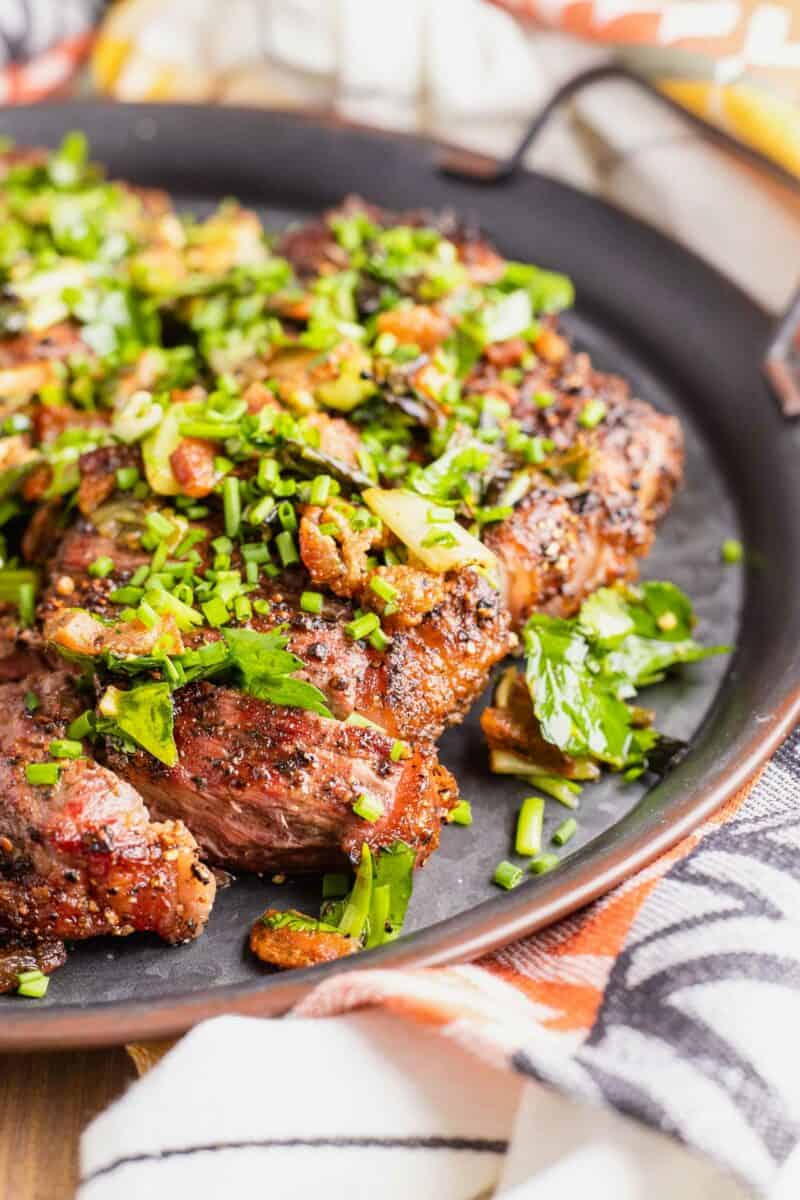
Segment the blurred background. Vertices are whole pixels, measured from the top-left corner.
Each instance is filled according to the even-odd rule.
[[[512,150],[531,117],[564,81],[589,66],[615,61],[630,67],[698,120],[693,123],[622,81],[594,84],[561,108],[527,156],[528,164],[619,204],[687,243],[775,312],[785,306],[800,274],[800,0],[408,0],[116,0],[0,0],[0,103],[11,104],[92,95],[123,101],[172,101],[323,110],[346,120],[423,133],[500,157]],[[745,154],[710,141],[702,123],[746,149]],[[242,146],[243,154],[263,152],[260,147]]]

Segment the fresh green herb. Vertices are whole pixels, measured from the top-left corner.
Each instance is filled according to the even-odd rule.
[[[541,797],[531,796],[524,800],[519,814],[516,828],[515,849],[517,854],[525,856],[535,856],[540,852],[541,848],[545,802]]]
[[[105,578],[113,572],[114,568],[114,561],[108,556],[100,556],[91,563],[88,568],[89,574],[96,578]]]
[[[377,798],[361,793],[352,806],[355,814],[365,820],[371,823],[377,822],[384,814],[384,807],[382,802]]]
[[[531,873],[538,875],[546,873],[558,866],[560,861],[557,855],[553,853],[543,853],[533,859],[530,865],[530,869]]]
[[[567,844],[575,834],[578,828],[577,821],[571,817],[565,820],[554,832],[552,840],[557,846],[561,847]]]
[[[324,602],[324,597],[320,592],[305,591],[301,593],[300,602],[300,608],[304,611],[313,614],[317,614],[321,613]]]
[[[37,695],[32,691],[27,691],[24,700],[26,711],[31,714],[35,712],[40,706],[40,701]]]
[[[130,466],[117,468],[115,475],[117,487],[121,490],[125,491],[133,488],[140,479],[138,468]]]
[[[39,763],[27,763],[25,770],[27,782],[35,786],[52,786],[58,783],[60,771],[60,765],[56,762],[43,762]]]
[[[603,401],[595,398],[587,402],[581,411],[578,417],[578,424],[588,430],[595,429],[604,419],[607,412],[607,406]]]
[[[642,727],[638,712],[627,703],[639,687],[661,679],[665,670],[678,663],[691,662],[723,651],[725,647],[702,647],[689,636],[694,619],[688,599],[671,583],[646,583],[639,589],[601,589],[585,602],[577,618],[568,621],[537,614],[529,619],[522,634],[526,655],[526,678],[543,737],[574,758],[591,758],[619,769],[643,763],[660,736],[654,730]]]
[[[344,629],[348,636],[355,640],[359,640],[367,637],[372,633],[379,628],[380,622],[378,616],[374,613],[366,613],[345,624]]]
[[[106,689],[98,707],[101,719],[97,723],[98,731],[133,741],[169,768],[178,763],[178,753],[173,731],[173,705],[170,687],[168,683],[146,683],[124,691],[112,686]]]
[[[742,543],[736,539],[726,539],[723,543],[721,549],[721,556],[724,563],[728,565],[738,564],[742,561],[744,554]]]
[[[506,860],[499,862],[496,868],[493,877],[493,882],[506,890],[511,890],[520,884],[523,878],[523,871],[518,867]]]
[[[54,739],[49,746],[49,751],[53,758],[60,759],[75,759],[81,757],[83,750],[81,742],[76,740],[68,739]]]
[[[287,650],[288,635],[280,628],[264,633],[246,629],[225,629],[222,633],[229,652],[231,664],[240,676],[242,689],[257,698],[279,705],[302,708],[328,718],[332,715],[322,693],[312,683],[291,677],[304,666],[302,660]]]
[[[470,802],[465,800],[460,800],[448,815],[447,819],[448,823],[463,826],[470,826],[473,820]]]
[[[395,738],[392,744],[390,751],[390,757],[391,761],[396,763],[409,756],[411,752],[410,748],[407,742]]]
[[[232,538],[238,533],[241,521],[241,503],[240,480],[234,476],[226,476],[223,481],[222,489],[225,529],[227,536]]]
[[[290,566],[299,562],[300,560],[296,544],[293,535],[289,530],[284,530],[276,536],[275,542],[281,561],[284,567]]]
[[[46,995],[49,985],[49,979],[39,969],[20,973],[17,977],[17,994],[23,997],[35,999],[41,999]]]
[[[399,594],[398,589],[392,585],[389,581],[378,575],[371,575],[369,582],[370,589],[380,598],[387,602],[392,602],[396,600]]]

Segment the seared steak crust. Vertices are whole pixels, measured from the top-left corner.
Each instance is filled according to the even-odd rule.
[[[80,939],[101,934],[125,934],[137,930],[153,931],[169,942],[182,942],[202,932],[216,890],[212,874],[199,861],[195,841],[180,822],[152,823],[140,798],[130,785],[89,759],[65,760],[54,786],[33,786],[26,780],[26,763],[50,760],[50,741],[64,737],[66,723],[80,712],[83,706],[68,675],[54,672],[0,687],[0,710],[5,715],[0,737],[0,939]],[[40,704],[32,714],[26,708],[25,695],[32,690]]]
[[[408,747],[407,756],[396,762],[391,760],[392,739],[374,729],[326,720],[308,711],[274,706],[232,689],[199,682],[176,692],[175,736],[180,764],[170,769],[141,751],[130,755],[110,750],[107,763],[141,792],[154,814],[165,819],[179,816],[190,824],[207,858],[222,866],[253,871],[316,871],[338,866],[357,856],[365,842],[375,849],[401,839],[416,849],[419,864],[436,848],[442,819],[458,799],[456,783],[430,749]],[[352,808],[362,794],[381,806],[384,814],[374,822],[363,820]]]

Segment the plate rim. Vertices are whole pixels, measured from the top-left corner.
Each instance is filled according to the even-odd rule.
[[[600,860],[589,852],[594,841],[554,873],[385,946],[337,964],[335,970],[315,968],[145,1001],[105,1001],[62,1009],[3,1013],[0,1029],[0,1053],[111,1045],[133,1040],[164,1039],[181,1033],[202,1019],[226,1013],[267,1016],[285,1012],[320,982],[344,971],[405,967],[426,967],[468,961],[559,920],[602,895],[664,853],[712,815],[756,774],[800,717],[800,678],[776,685],[771,718],[747,737],[740,733],[741,745],[717,778],[701,780],[670,806],[669,818],[655,830],[645,827],[604,851]],[[65,129],[96,112],[116,113],[115,118],[193,117],[202,122],[204,113],[285,123],[360,133],[377,149],[381,143],[403,141],[420,151],[455,149],[443,142],[417,135],[378,130],[314,114],[216,106],[122,105],[91,101],[7,110],[12,125],[16,112],[39,113],[57,108]],[[605,211],[624,232],[651,239],[735,298],[763,321],[765,311],[734,283],[688,249],[626,211],[555,179],[523,170],[517,179],[565,196],[572,207]],[[701,734],[718,704],[719,692],[694,738]]]

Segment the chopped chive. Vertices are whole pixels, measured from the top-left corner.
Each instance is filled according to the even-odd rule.
[[[37,710],[40,706],[40,701],[36,694],[32,691],[27,691],[25,695],[24,702],[27,712],[31,714]]]
[[[279,463],[274,459],[265,458],[260,461],[258,466],[257,479],[258,484],[262,491],[267,491],[273,488],[279,477]]]
[[[551,392],[543,390],[534,393],[533,399],[535,404],[538,408],[543,409],[552,406],[554,398]]]
[[[379,617],[374,613],[367,613],[345,624],[344,628],[346,633],[354,640],[358,640],[367,637],[380,627]]]
[[[565,845],[569,842],[576,832],[578,827],[576,820],[571,817],[565,820],[555,831],[552,838],[553,843],[560,847]]]
[[[134,573],[131,577],[129,584],[132,586],[137,587],[144,583],[148,576],[150,569],[149,564],[142,564]]]
[[[143,599],[138,606],[136,610],[136,615],[139,621],[149,629],[153,629],[158,621],[158,614],[148,599]]]
[[[245,562],[245,575],[246,579],[249,584],[257,584],[259,577],[259,566],[258,562],[250,560]]]
[[[122,467],[117,469],[115,475],[117,487],[121,490],[129,490],[134,487],[139,480],[139,472],[137,468],[132,466]]]
[[[348,875],[344,873],[335,873],[334,872],[324,874],[322,880],[322,899],[335,899],[344,897],[350,889],[350,881]]]
[[[410,748],[407,742],[395,738],[390,749],[390,758],[392,762],[397,762],[409,756],[410,752]]]
[[[270,556],[268,547],[262,542],[252,542],[248,543],[243,543],[240,548],[243,559],[247,562],[263,563],[268,561]]]
[[[334,522],[324,522],[319,524],[319,530],[323,535],[334,537],[339,533],[339,526]]]
[[[605,418],[607,411],[607,405],[601,400],[596,398],[587,402],[581,411],[578,417],[578,422],[584,429],[593,429]]]
[[[576,810],[579,806],[579,797],[582,787],[573,781],[556,776],[534,775],[529,776],[530,784],[558,801],[568,808]]]
[[[18,983],[22,983],[39,979],[46,977],[40,969],[32,969],[27,971],[21,972],[17,975],[17,979]]]
[[[721,552],[722,561],[727,565],[734,565],[742,561],[744,552],[742,543],[736,539],[727,539],[722,543]]]
[[[137,605],[144,595],[143,588],[128,586],[116,589],[109,594],[109,600],[114,603],[129,605]]]
[[[375,729],[381,732],[386,731],[379,725],[354,710],[344,719],[343,723],[350,726]]]
[[[252,614],[252,609],[250,601],[245,595],[237,595],[234,600],[234,613],[237,621],[248,621]]]
[[[209,624],[214,627],[219,627],[229,623],[230,617],[227,608],[223,601],[218,597],[213,597],[209,600],[201,605],[202,610]]]
[[[206,505],[195,504],[190,506],[185,510],[188,518],[192,520],[198,520],[208,516],[210,510]]]
[[[216,554],[225,554],[230,555],[233,550],[233,542],[228,536],[220,536],[213,539],[210,544]]]
[[[159,539],[168,537],[174,533],[174,527],[171,521],[166,518],[161,512],[154,511],[147,514],[145,521],[147,529]]]
[[[261,615],[266,615],[270,612],[271,608],[269,601],[262,599],[256,599],[253,603],[253,607],[255,612]]]
[[[281,498],[290,497],[296,493],[296,480],[290,477],[289,478],[277,480],[273,487],[273,491],[275,495]]]
[[[17,597],[18,611],[21,625],[28,627],[33,624],[35,612],[35,593],[34,584],[27,582],[19,584]]]
[[[288,500],[280,503],[277,510],[279,521],[283,529],[293,532],[297,529],[297,519],[294,507]]]
[[[379,799],[368,796],[362,793],[352,805],[353,810],[356,815],[371,823],[375,823],[384,813],[384,807],[382,803]]]
[[[538,855],[541,849],[543,821],[545,802],[541,797],[530,796],[524,800],[519,814],[516,831],[515,848],[517,855],[532,856]]]
[[[496,867],[493,877],[493,882],[506,890],[510,890],[519,885],[523,877],[523,871],[518,867],[504,859]]]
[[[28,998],[38,999],[42,998],[46,995],[49,985],[49,978],[40,973],[36,977],[23,980],[19,977],[20,982],[17,991],[18,995]],[[24,973],[30,975],[34,973]]]
[[[319,614],[322,610],[324,599],[323,595],[319,592],[305,591],[301,593],[300,602],[300,607],[303,611],[314,614]]]
[[[391,643],[391,640],[380,627],[374,630],[369,636],[370,645],[376,650],[381,653],[385,651]]]
[[[427,523],[436,523],[449,522],[453,521],[455,517],[455,513],[453,509],[448,507],[432,505],[428,510],[426,516]]]
[[[28,763],[25,770],[28,783],[37,786],[51,786],[57,784],[59,777],[60,767],[57,762],[44,762],[40,763]]]
[[[371,590],[382,599],[388,602],[396,600],[399,594],[399,590],[381,576],[377,575],[372,575],[369,581],[369,585]]]
[[[290,566],[299,562],[299,556],[293,534],[288,530],[284,530],[275,538],[275,543],[279,556],[284,567]]]
[[[87,710],[69,724],[66,731],[68,738],[73,739],[79,742],[93,731],[94,714],[91,710]]]
[[[225,527],[225,531],[228,537],[234,537],[238,532],[241,522],[241,497],[240,482],[237,476],[225,476],[222,491]]]
[[[309,500],[312,505],[321,505],[325,504],[329,497],[331,489],[332,480],[330,476],[326,475],[321,475],[314,478],[311,484],[309,496]]]
[[[457,540],[456,536],[452,531],[446,530],[434,530],[422,540],[421,545],[426,548],[435,546],[452,547],[457,544]]]
[[[537,875],[548,872],[558,865],[560,860],[556,854],[552,853],[543,853],[534,858],[530,864],[530,872]]]
[[[49,752],[55,759],[75,759],[80,757],[83,753],[83,748],[81,742],[77,740],[67,739],[54,739],[49,746]]]
[[[460,800],[458,803],[450,812],[447,819],[448,823],[463,826],[468,826],[472,824],[472,812],[470,802],[465,800]]]

